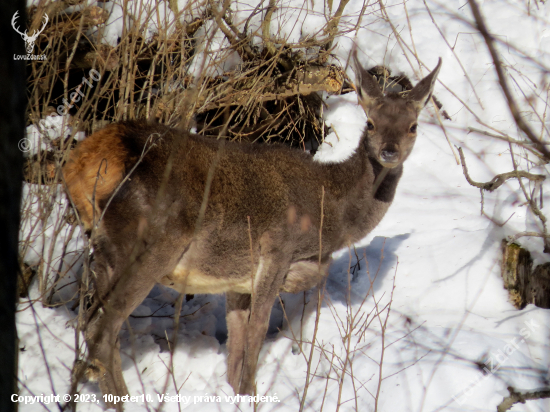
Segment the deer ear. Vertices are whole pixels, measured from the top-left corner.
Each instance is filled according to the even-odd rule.
[[[377,99],[383,97],[383,94],[376,79],[365,70],[359,62],[356,48],[354,48],[352,52],[352,57],[355,75],[356,79],[355,82],[358,99],[358,102],[366,112],[373,107]]]
[[[410,101],[414,104],[415,109],[419,112],[424,108],[431,96],[434,88],[436,78],[440,70],[442,62],[440,57],[437,65],[432,72],[423,79],[409,92],[408,99]]]

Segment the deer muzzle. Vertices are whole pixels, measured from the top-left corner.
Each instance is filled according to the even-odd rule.
[[[394,168],[400,164],[400,151],[397,145],[393,144],[386,144],[381,148],[379,156],[379,161],[384,167],[389,168]]]

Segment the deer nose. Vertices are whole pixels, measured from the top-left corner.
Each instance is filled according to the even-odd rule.
[[[385,163],[395,163],[398,161],[399,157],[399,152],[395,150],[385,149],[387,150],[382,150],[380,154],[381,160]]]

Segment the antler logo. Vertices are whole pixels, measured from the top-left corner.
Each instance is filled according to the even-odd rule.
[[[39,35],[41,34],[49,20],[49,18],[47,14],[44,15],[45,20],[42,28],[38,31],[36,31],[30,36],[27,35],[27,29],[23,34],[16,26],[16,19],[17,21],[19,11],[16,11],[12,18],[12,21],[11,21],[13,29],[22,37],[26,44],[26,50],[28,54],[32,54],[35,42]]]

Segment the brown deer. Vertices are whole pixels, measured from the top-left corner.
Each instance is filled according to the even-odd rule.
[[[365,237],[379,223],[391,204],[406,160],[415,144],[418,115],[430,98],[441,63],[408,93],[383,92],[376,81],[359,63],[354,52],[358,100],[368,117],[366,127],[355,153],[343,163],[321,164],[305,153],[279,145],[228,142],[191,134],[161,125],[135,121],[110,125],[81,142],[73,152],[63,171],[70,196],[93,243],[96,265],[93,278],[95,286],[94,302],[87,312],[85,334],[92,368],[98,373],[102,393],[122,396],[129,393],[122,375],[118,337],[121,325],[158,282],[186,294],[225,293],[228,334],[228,381],[238,395],[255,392],[255,375],[260,349],[266,334],[271,309],[277,295],[282,291],[294,293],[312,288],[324,277],[333,252]]]

